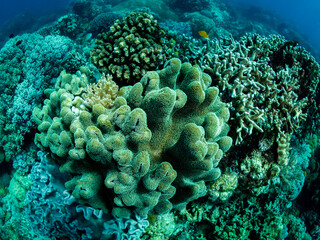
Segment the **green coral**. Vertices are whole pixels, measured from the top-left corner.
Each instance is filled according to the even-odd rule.
[[[208,239],[215,239],[219,240],[226,239],[284,239],[289,236],[287,239],[310,239],[310,235],[306,231],[306,229],[301,219],[294,214],[288,212],[285,206],[289,203],[281,195],[277,196],[273,195],[264,195],[259,197],[240,195],[242,196],[232,197],[228,202],[220,202],[213,204],[211,201],[197,200],[189,204],[187,208],[179,212],[175,212],[175,218],[171,218],[167,219],[159,218],[154,221],[150,221],[150,225],[142,239]],[[158,221],[171,221],[170,225],[162,224]],[[168,237],[164,234],[169,230],[172,235]],[[175,231],[170,231],[171,226],[175,226]]]
[[[232,145],[232,139],[226,135],[230,129],[226,123],[229,118],[229,111],[225,104],[221,102],[218,96],[219,92],[217,88],[211,86],[211,80],[209,76],[201,71],[198,66],[193,66],[189,63],[181,64],[180,59],[172,59],[163,70],[156,72],[149,72],[135,85],[121,88],[118,96],[114,101],[113,107],[106,108],[100,104],[96,104],[91,108],[80,95],[78,96],[57,85],[42,109],[36,108],[33,113],[40,132],[35,139],[36,143],[50,150],[63,171],[72,173],[73,179],[66,183],[67,187],[73,191],[73,195],[95,207],[100,207],[106,211],[112,207],[114,215],[128,215],[130,211],[135,210],[142,215],[150,213],[159,214],[170,211],[172,207],[183,209],[187,203],[205,195],[207,191],[206,183],[216,180],[220,175],[218,164],[224,154]]]
[[[271,180],[280,173],[280,168],[278,165],[268,161],[268,158],[264,157],[260,151],[255,150],[241,161],[240,165],[239,182],[240,188],[243,189],[249,190],[251,194],[258,195],[262,193],[267,193],[271,184]]]
[[[114,81],[121,85],[132,84],[139,81],[140,79],[147,71],[154,70],[158,67],[163,66],[166,61],[174,56],[174,51],[170,48],[174,46],[174,40],[168,33],[168,31],[160,26],[153,16],[146,13],[136,13],[134,12],[129,15],[120,21],[118,19],[111,28],[109,32],[100,34],[99,33],[95,48],[91,52],[92,61],[101,72],[109,71],[107,72],[113,76]]]
[[[150,224],[146,229],[142,237],[140,238],[143,240],[160,240],[169,239],[176,235],[179,232],[183,231],[183,224],[178,223],[177,218],[177,216],[172,212],[158,216],[150,215],[149,216],[148,221],[149,219]]]

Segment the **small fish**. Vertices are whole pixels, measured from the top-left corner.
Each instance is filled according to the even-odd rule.
[[[87,41],[92,37],[92,33],[90,33],[86,34],[83,38],[83,42]]]
[[[198,31],[198,32],[200,36],[205,38],[209,38],[209,36],[206,31],[200,30],[202,31]]]
[[[10,39],[15,37],[15,35],[13,33],[9,35],[9,37]]]
[[[305,170],[304,173],[305,179],[307,176],[307,172]]]
[[[16,46],[19,46],[22,42],[22,40],[18,40],[16,43]]]

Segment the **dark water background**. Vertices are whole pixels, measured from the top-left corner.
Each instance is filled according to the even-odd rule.
[[[254,11],[259,10],[268,11],[276,15],[281,17],[297,30],[313,48],[314,52],[320,53],[320,1],[314,0],[222,0],[231,3],[236,6],[240,11],[247,11],[249,15],[260,16]],[[17,27],[26,28],[33,24],[36,21],[41,21],[41,25],[56,19],[56,14],[62,14],[68,10],[66,10],[72,0],[1,0],[0,17],[0,27],[5,24],[7,24],[9,20]],[[21,29],[16,29],[20,32]],[[111,4],[114,1],[110,1]]]
[[[10,19],[11,19],[16,16],[22,14],[32,14],[36,16],[41,16],[62,10],[63,9],[67,6],[68,6],[70,1],[72,0],[1,0],[0,9],[0,23],[2,24]]]
[[[41,19],[42,22],[46,22],[44,18],[48,18],[48,22],[51,21],[50,16],[51,14],[53,19],[56,14],[64,13],[72,0],[0,0],[0,29],[3,25],[14,22],[13,24],[18,25],[20,22],[23,28],[23,24],[24,26],[29,28],[29,25]]]

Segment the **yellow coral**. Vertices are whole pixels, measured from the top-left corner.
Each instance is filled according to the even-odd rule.
[[[119,88],[117,84],[112,80],[112,76],[108,74],[106,77],[104,73],[97,83],[88,85],[86,91],[87,92],[83,94],[83,98],[85,99],[86,103],[90,105],[92,107],[97,104],[100,104],[107,108],[111,108],[116,97],[117,97]]]

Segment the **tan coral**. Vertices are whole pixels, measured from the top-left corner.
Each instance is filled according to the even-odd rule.
[[[292,43],[279,36],[272,36],[265,38],[258,35],[252,35],[248,34],[240,39],[240,41],[235,41],[232,37],[225,39],[212,42],[209,48],[211,52],[208,54],[202,53],[207,58],[199,60],[199,64],[204,66],[206,71],[211,77],[214,83],[218,84],[223,99],[227,101],[230,105],[230,123],[232,131],[229,133],[233,136],[236,145],[243,144],[245,140],[254,142],[261,139],[266,135],[278,137],[281,133],[292,134],[307,121],[308,100],[314,93],[314,88],[317,84],[319,80],[318,75],[314,73],[314,69],[318,69],[316,64],[312,64],[313,68],[307,67],[307,58],[303,50]],[[310,91],[304,90],[305,82],[309,82],[313,87]],[[301,77],[299,72],[305,72],[309,78]],[[311,58],[310,63],[314,63]],[[285,59],[282,54],[286,55]]]
[[[85,99],[86,103],[90,105],[92,107],[97,104],[101,104],[102,105],[106,108],[111,108],[113,105],[113,103],[116,98],[117,97],[119,88],[117,84],[112,80],[112,76],[108,74],[107,73],[107,77],[104,73],[97,83],[93,84],[87,86],[86,90],[82,97]]]

